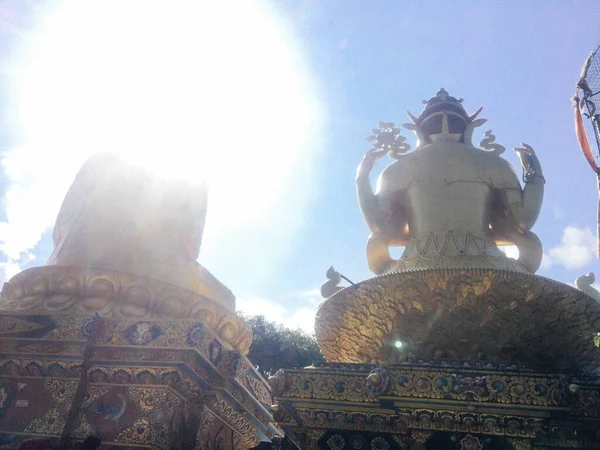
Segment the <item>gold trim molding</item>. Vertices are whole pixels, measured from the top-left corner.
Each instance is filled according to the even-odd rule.
[[[21,314],[86,315],[97,313],[101,316],[131,319],[185,319],[203,322],[214,330],[220,338],[242,354],[246,354],[252,341],[252,331],[245,321],[220,303],[194,292],[164,282],[139,275],[109,269],[75,266],[45,266],[28,269],[18,274],[5,284],[0,295],[0,312]]]

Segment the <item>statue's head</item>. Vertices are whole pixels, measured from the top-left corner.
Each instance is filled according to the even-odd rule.
[[[440,140],[452,140],[468,144],[471,144],[471,137],[474,128],[484,123],[485,119],[474,120],[482,108],[478,109],[473,115],[468,115],[462,104],[463,99],[457,99],[451,96],[442,87],[436,95],[428,101],[423,102],[425,106],[419,117],[416,117],[409,112],[407,112],[413,123],[403,125],[407,128],[415,131],[421,144],[424,144]]]

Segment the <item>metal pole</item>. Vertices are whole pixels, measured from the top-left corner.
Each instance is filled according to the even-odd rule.
[[[591,118],[591,119],[593,126],[594,132],[596,139],[597,147],[600,151],[600,114],[594,114]]]

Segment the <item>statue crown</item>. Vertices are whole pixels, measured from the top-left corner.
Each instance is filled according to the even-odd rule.
[[[464,108],[462,104],[463,100],[462,98],[458,99],[449,95],[447,91],[442,87],[437,93],[435,97],[432,98],[428,101],[424,100],[423,103],[425,106],[418,119],[420,123],[427,117],[434,113],[438,113],[442,111],[451,111],[457,113],[468,121],[469,121],[469,116]]]

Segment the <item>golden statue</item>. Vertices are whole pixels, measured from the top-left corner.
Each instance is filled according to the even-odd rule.
[[[248,350],[252,337],[250,328],[235,312],[235,298],[231,291],[197,262],[207,210],[207,189],[203,182],[163,179],[112,154],[98,154],[87,161],[76,177],[65,198],[57,218],[53,234],[54,250],[45,266],[27,269],[5,283],[0,300],[0,311],[26,311],[32,314],[76,314],[88,316],[95,313],[102,317],[143,320],[172,319],[198,321],[213,329],[225,343],[245,354]]]
[[[505,149],[488,130],[477,148],[471,142],[474,129],[486,121],[477,117],[481,109],[469,116],[460,102],[442,89],[426,105],[420,115],[404,126],[414,131],[418,138],[416,151],[408,153],[410,147],[393,123],[380,123],[370,139],[374,144],[358,168],[356,186],[360,208],[371,233],[367,246],[368,265],[377,277],[353,283],[330,267],[320,291],[326,299],[316,313],[315,332],[320,348],[328,361],[380,364],[394,364],[415,357],[503,360],[518,361],[537,370],[559,371],[599,366],[600,357],[590,336],[596,335],[600,317],[600,306],[587,288],[594,282],[592,276],[582,277],[577,284],[585,293],[565,284],[535,275],[542,258],[542,245],[531,229],[540,213],[545,183],[540,164],[533,149],[527,143],[516,149],[523,169],[523,187],[509,162],[501,157]],[[374,164],[386,154],[396,160],[381,172],[375,193],[370,185],[369,176]],[[498,246],[514,244],[520,252],[517,259],[508,258]],[[391,259],[389,246],[404,246],[405,250],[398,260]],[[345,287],[340,285],[344,279],[350,284]]]
[[[145,276],[176,285],[218,301],[230,309],[234,310],[234,298],[232,293],[196,261],[199,255],[207,208],[207,189],[203,182],[194,183],[186,181],[161,179],[111,154],[102,154],[94,156],[84,164],[67,194],[57,218],[53,234],[54,250],[47,262],[48,266],[84,266],[108,268]]]
[[[262,439],[284,435],[267,406],[274,404],[270,385],[246,357],[252,340],[252,329],[236,312],[234,294],[197,262],[207,210],[207,189],[203,182],[166,179],[112,154],[99,154],[87,161],[75,178],[60,209],[53,234],[55,249],[45,266],[28,268],[5,282],[0,295],[0,351],[11,359],[0,362],[0,367],[10,367],[11,383],[0,382],[0,418],[2,429],[18,435],[52,437],[60,448],[100,433],[107,446],[169,449],[181,447],[181,442],[197,442],[196,448],[206,448],[206,443],[227,442],[240,449],[255,448]],[[17,391],[29,408],[22,421],[11,412],[2,420]],[[105,404],[115,406],[115,415],[104,416]],[[166,424],[174,432],[163,433]]]
[[[372,138],[375,147],[367,152],[358,168],[356,183],[358,199],[364,219],[371,232],[367,246],[369,268],[376,274],[423,268],[486,268],[509,269],[534,273],[539,267],[542,256],[542,246],[536,235],[530,231],[540,212],[545,182],[539,161],[533,149],[526,144],[516,150],[522,163],[524,188],[520,183],[511,165],[500,156],[505,148],[494,143],[494,136],[488,131],[479,149],[471,144],[473,130],[484,123],[486,119],[475,119],[481,109],[471,115],[467,114],[461,103],[442,88],[437,95],[425,103],[425,107],[418,118],[409,113],[413,123],[403,125],[414,131],[418,138],[416,151],[402,155],[410,148],[399,134],[400,130],[390,123],[382,123]],[[368,177],[374,164],[387,153],[396,160],[381,173],[375,194]],[[496,246],[514,244],[519,250],[518,260],[509,259]],[[388,246],[406,246],[400,260],[392,260]]]

